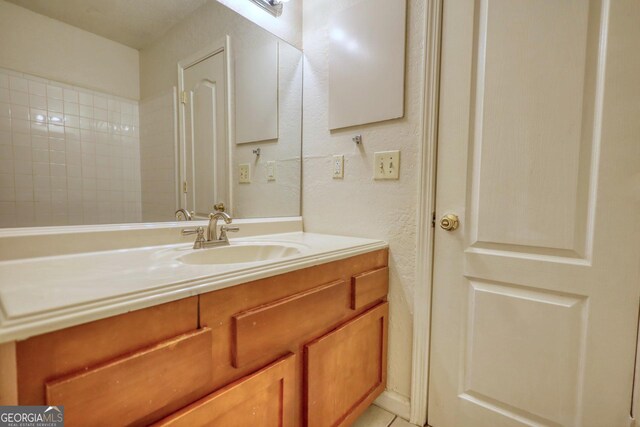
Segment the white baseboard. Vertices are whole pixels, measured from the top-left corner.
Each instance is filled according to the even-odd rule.
[[[374,402],[375,405],[406,420],[409,420],[411,411],[409,398],[389,390],[385,390]]]

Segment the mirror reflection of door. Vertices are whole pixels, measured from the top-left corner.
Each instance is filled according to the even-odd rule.
[[[183,180],[183,207],[194,212],[196,217],[205,217],[211,212],[215,212],[214,205],[220,203],[228,204],[227,139],[225,100],[225,79],[224,52],[220,52],[185,69],[183,74],[184,102],[184,119],[185,143],[182,150]]]

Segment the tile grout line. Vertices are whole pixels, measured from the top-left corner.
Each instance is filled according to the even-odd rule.
[[[395,420],[399,417],[395,416],[394,417],[389,423],[386,427],[391,427],[395,421]]]

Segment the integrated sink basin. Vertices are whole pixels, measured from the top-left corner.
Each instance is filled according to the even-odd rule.
[[[228,264],[258,262],[283,258],[299,254],[300,250],[296,247],[279,244],[233,244],[229,246],[223,246],[207,249],[199,249],[178,258],[182,263],[196,265]]]

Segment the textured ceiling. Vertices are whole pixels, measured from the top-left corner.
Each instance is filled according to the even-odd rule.
[[[7,0],[10,2],[38,13],[110,39],[136,49],[144,48],[162,35],[187,15],[209,0]]]

